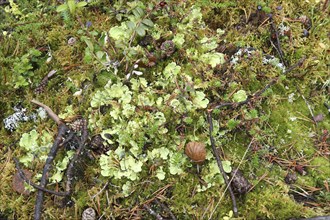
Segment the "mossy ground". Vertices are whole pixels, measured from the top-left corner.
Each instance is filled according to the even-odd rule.
[[[291,37],[281,38],[282,49],[285,53],[285,59],[293,64],[303,57],[307,57],[302,65],[283,77],[264,94],[261,100],[237,109],[224,109],[214,114],[223,130],[228,132],[217,141],[224,153],[224,158],[237,167],[239,165],[245,176],[253,184],[253,189],[245,195],[237,195],[240,219],[285,219],[326,215],[330,213],[330,183],[329,144],[330,120],[329,113],[322,103],[330,103],[329,42],[329,6],[324,8],[324,1],[268,1],[258,3],[273,13],[275,22],[279,24],[283,21],[291,27]],[[58,1],[31,1],[23,0],[18,4],[21,11],[30,16],[23,19],[4,12],[4,6],[0,6],[0,46],[1,85],[0,116],[1,121],[13,112],[12,107],[21,101],[27,109],[34,109],[29,100],[35,98],[34,89],[50,69],[60,70],[56,77],[49,81],[46,92],[37,96],[38,100],[49,106],[57,113],[63,113],[68,105],[72,105],[74,110],[86,118],[92,114],[89,95],[103,87],[109,79],[107,72],[100,71],[95,63],[87,64],[83,62],[85,43],[79,40],[80,23],[74,18],[67,22],[55,11]],[[162,181],[152,176],[152,169],[143,171],[144,178],[134,184],[134,192],[127,198],[118,189],[117,180],[110,179],[101,176],[98,160],[88,162],[84,178],[77,182],[73,199],[75,203],[72,207],[62,208],[57,205],[58,198],[45,194],[44,219],[79,219],[84,208],[92,207],[105,219],[149,219],[153,218],[139,205],[156,197],[167,203],[177,219],[209,219],[212,210],[216,209],[211,219],[219,219],[227,215],[231,209],[231,201],[227,193],[217,205],[226,187],[213,187],[203,192],[197,192],[197,186],[202,184],[198,177],[195,167],[187,168],[185,174],[178,176],[171,176]],[[248,19],[256,10],[258,4],[253,1],[243,1],[233,4],[228,1],[220,2],[202,0],[198,1],[187,1],[187,5],[197,5],[202,8],[203,18],[209,28],[209,36],[213,36],[219,27],[226,32],[220,44],[226,47],[231,44],[238,47],[252,46],[265,53],[277,56],[269,42],[270,31],[268,23],[255,25]],[[12,158],[20,156],[22,152],[18,147],[17,140],[33,126],[39,131],[48,129],[55,137],[57,127],[49,120],[37,125],[32,122],[24,123],[15,131],[10,133],[1,126],[0,161],[0,218],[16,219],[32,219],[35,200],[35,191],[26,197],[12,190],[12,178],[16,170]],[[196,67],[188,63],[184,68],[193,73],[197,70],[203,71],[194,82],[207,89],[211,101],[230,101],[232,94],[241,88],[252,94],[263,88],[272,79],[279,75],[279,70],[274,67],[266,67],[257,59],[243,60],[235,69],[223,71],[218,65],[215,70]],[[52,50],[53,62],[46,64],[47,55],[43,52],[41,58],[33,62],[34,74],[28,87],[14,89],[13,64],[32,47],[41,51],[49,46]],[[84,21],[91,21],[94,29],[108,31],[112,25],[114,18],[109,16],[111,7],[107,1],[99,1],[77,13]],[[297,19],[304,14],[312,20],[308,38],[302,36],[304,27]],[[284,178],[288,172],[297,172],[298,181],[291,185],[285,183]],[[312,108],[315,115],[324,114],[324,119],[316,124],[312,119],[308,104]],[[181,9],[175,7],[176,2],[168,0],[169,10],[179,14]],[[227,122],[231,119],[239,120],[239,124],[233,129],[227,129]],[[43,164],[34,164],[30,171],[35,175],[41,171]],[[67,40],[74,35],[78,40],[74,46],[67,46]],[[73,93],[84,87],[84,97],[73,97]],[[258,117],[249,119],[248,114],[251,109],[257,109]],[[176,54],[171,59],[184,65],[185,61]],[[91,134],[99,134],[103,129],[95,127]],[[164,65],[161,61],[153,69],[163,69]],[[187,127],[188,132],[196,132],[193,127]],[[50,187],[56,188],[61,187],[60,183]],[[102,190],[103,186],[109,181],[109,186]],[[161,212],[158,206],[154,206],[155,211]],[[172,23],[181,22],[174,17]],[[3,35],[5,30],[11,37]],[[247,151],[251,138],[253,142]],[[300,174],[300,168],[307,173]],[[164,22],[171,18],[163,18]],[[211,84],[205,85],[204,80]]]

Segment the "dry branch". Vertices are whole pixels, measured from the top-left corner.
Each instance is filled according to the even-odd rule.
[[[207,118],[209,125],[209,132],[212,149],[213,153],[215,157],[220,171],[223,177],[230,194],[232,202],[233,210],[235,217],[239,216],[238,215],[238,211],[236,203],[236,199],[232,189],[229,182],[228,178],[223,168],[221,160],[215,145],[215,142],[212,134],[213,132],[213,124],[211,115],[212,111],[213,110],[209,110],[207,113]]]

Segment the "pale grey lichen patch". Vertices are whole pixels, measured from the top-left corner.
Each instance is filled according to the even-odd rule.
[[[3,120],[5,127],[5,129],[10,130],[8,131],[13,132],[19,126],[19,122],[25,122],[31,120],[35,120],[37,119],[37,115],[35,114],[27,115],[26,112],[26,107],[25,109],[22,105],[18,104],[12,109],[15,111],[14,113]]]

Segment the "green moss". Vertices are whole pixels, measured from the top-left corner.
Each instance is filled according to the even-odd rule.
[[[310,163],[311,166],[310,171],[316,182],[320,184],[321,185],[323,185],[323,181],[328,180],[328,179],[330,175],[330,168],[329,170],[330,163],[328,158],[322,157],[316,157],[312,159]]]
[[[321,155],[320,138],[330,127],[327,110],[322,104],[329,101],[328,76],[328,33],[329,19],[322,7],[322,2],[312,1],[242,1],[235,3],[229,1],[213,2],[208,0],[169,2],[165,9],[157,5],[157,10],[151,11],[155,3],[149,1],[133,2],[117,1],[109,8],[105,1],[89,4],[79,16],[84,26],[87,21],[93,22],[91,27],[82,27],[75,16],[71,16],[69,21],[65,21],[56,11],[55,1],[48,5],[38,1],[21,0],[17,3],[21,12],[30,16],[18,18],[7,12],[0,13],[0,29],[8,32],[7,38],[0,32],[0,64],[1,68],[0,83],[3,98],[0,103],[0,121],[14,112],[11,107],[22,101],[31,113],[35,107],[28,102],[35,97],[59,114],[64,114],[67,106],[72,106],[74,113],[90,119],[89,132],[93,135],[101,133],[105,129],[113,130],[119,124],[114,140],[121,133],[127,143],[135,139],[140,151],[136,157],[140,160],[147,151],[158,147],[172,148],[178,152],[183,152],[184,143],[191,139],[206,141],[208,151],[210,147],[204,109],[191,110],[194,106],[190,104],[197,94],[205,94],[211,106],[232,100],[237,91],[244,90],[248,96],[260,90],[278,75],[281,79],[262,95],[245,106],[217,109],[213,117],[217,124],[215,139],[218,148],[224,150],[222,157],[240,168],[255,188],[245,196],[236,196],[241,217],[248,219],[281,219],[305,217],[325,214],[328,210],[321,205],[329,201],[329,195],[324,186],[329,177],[329,160]],[[95,155],[96,159],[87,163],[86,178],[78,180],[73,197],[74,207],[60,208],[53,197],[45,194],[43,217],[47,219],[78,219],[86,205],[96,209],[107,218],[132,219],[132,210],[138,210],[134,214],[138,218],[150,218],[149,214],[141,208],[141,204],[154,198],[157,191],[170,184],[165,193],[156,195],[167,203],[178,219],[197,219],[208,218],[211,210],[216,209],[212,219],[218,219],[228,214],[231,208],[230,198],[226,193],[219,206],[215,207],[223,193],[224,185],[213,187],[203,192],[196,192],[201,183],[188,164],[184,165],[182,175],[168,175],[168,160],[145,161],[138,180],[132,182],[133,193],[126,197],[122,192],[122,186],[127,180],[123,178],[114,180],[100,177],[99,155]],[[0,125],[0,135],[3,139],[0,145],[0,211],[10,218],[28,219],[33,213],[36,191],[29,196],[22,196],[12,190],[11,183],[15,169],[11,158],[21,156],[23,151],[17,146],[8,147],[37,124],[36,131],[49,130],[55,136],[57,127],[51,120],[23,123],[14,133],[9,133]],[[263,65],[261,60],[264,53],[278,57],[277,53],[269,43],[269,22],[257,25],[249,21],[249,16],[254,17],[259,3],[263,12],[272,13],[277,26],[283,21],[291,29],[291,37],[280,36],[280,41],[286,60],[292,65],[306,55],[303,64],[284,76],[277,68]],[[137,7],[147,9],[149,18],[158,26],[148,30],[147,35],[158,36],[148,46],[139,48],[142,37],[127,36],[131,42],[117,42],[110,37],[106,45],[103,38],[110,28],[132,18],[132,10]],[[90,102],[95,93],[104,87],[110,78],[113,83],[123,83],[132,93],[132,104],[137,107],[130,117],[123,117],[120,111],[118,120],[114,121],[110,113],[120,101],[92,109]],[[233,45],[240,47],[255,47],[260,52],[249,58],[245,57],[236,67],[221,65],[215,67],[199,62],[206,48],[198,42],[203,37],[214,38],[219,27],[225,34],[215,37],[219,47],[206,52],[226,52]],[[315,197],[320,205],[318,210],[297,204],[288,194],[289,189],[283,179],[295,163],[306,165],[306,176],[298,175],[297,186],[322,188]],[[19,89],[12,88],[13,68],[30,49],[41,50],[41,55],[31,60],[33,77],[26,77],[29,85]],[[106,48],[110,59],[121,61],[117,73],[106,71],[103,65],[91,54],[89,62],[84,62],[86,45],[81,36],[88,37],[96,52]],[[164,40],[173,40],[177,34],[183,34],[185,41],[171,56],[161,58],[159,49]],[[136,62],[142,65],[137,69],[143,72],[142,76],[133,75],[132,79],[144,78],[146,84],[132,91],[132,83],[127,81],[126,75],[132,71]],[[50,81],[45,92],[39,95],[34,94],[34,89],[51,69],[57,69],[57,73]],[[181,67],[180,73],[162,80],[163,69],[172,62]],[[293,21],[303,15],[309,16],[312,24],[308,38],[302,36],[304,26],[301,22]],[[162,112],[167,120],[164,125],[159,126],[148,123],[156,111]],[[326,117],[316,125],[311,119],[311,113],[302,95],[306,98],[315,115],[322,113]],[[187,20],[199,14],[197,9],[192,13],[191,6],[202,6],[203,21],[196,17],[191,22],[192,27],[186,28]],[[160,182],[151,170],[162,165],[167,177]],[[140,99],[146,96],[155,102],[158,97],[168,97],[153,106],[141,104]],[[41,172],[44,163],[36,162],[30,168],[34,175]],[[128,134],[127,122],[141,123],[137,130]],[[130,154],[131,144],[116,143],[112,147],[120,145]],[[54,59],[46,64],[47,51],[49,45]],[[172,99],[177,99],[181,109],[171,108]],[[67,41],[69,37],[76,37],[76,44],[69,46]],[[100,192],[108,180],[110,185],[95,198],[90,197]],[[55,160],[62,159],[66,152],[61,149]],[[159,128],[168,130],[166,134],[156,135]],[[77,98],[72,95],[81,88],[83,94]],[[257,117],[250,117],[253,110],[257,110]],[[235,126],[228,127],[228,122],[236,121]],[[86,33],[85,29],[94,36],[95,41]],[[155,55],[155,61],[148,57],[151,53]],[[141,67],[145,64],[155,65],[151,67]],[[228,62],[231,58],[226,54],[225,58]],[[155,206],[156,211],[161,212],[160,208]],[[199,28],[193,27],[204,22]],[[64,182],[57,185],[63,188]]]
[[[273,186],[268,185],[262,188],[258,187],[258,189],[254,192],[249,193],[246,197],[246,208],[243,215],[248,219],[268,218],[269,219],[281,219],[294,218],[309,217],[315,215],[315,213],[302,205],[295,202],[287,193],[287,187],[283,185]]]

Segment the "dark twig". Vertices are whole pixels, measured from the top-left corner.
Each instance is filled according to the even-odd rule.
[[[238,211],[236,203],[236,199],[226,174],[223,168],[221,160],[219,155],[215,146],[215,142],[212,134],[213,132],[213,124],[211,115],[212,111],[213,110],[208,110],[207,114],[207,118],[209,125],[209,132],[212,149],[213,153],[215,157],[220,171],[225,181],[226,185],[229,190],[230,195],[231,197],[234,215],[236,218],[238,215]]]
[[[45,163],[43,170],[42,176],[40,182],[40,187],[45,188],[47,184],[47,181],[52,164],[52,163],[61,144],[63,140],[63,138],[66,133],[66,132],[70,130],[50,108],[44,104],[36,100],[31,100],[31,102],[40,106],[44,108],[50,117],[51,118],[58,124],[58,133],[51,148]],[[41,190],[38,190],[35,207],[34,218],[36,220],[40,220],[41,218],[42,209],[43,203],[43,193],[45,193]]]
[[[143,206],[145,210],[147,210],[151,215],[155,216],[157,220],[164,220],[164,219],[161,215],[157,213],[152,209],[151,208],[151,207],[146,204],[143,205]]]
[[[56,195],[57,196],[66,196],[69,194],[66,192],[58,192],[51,190],[49,190],[36,184],[25,176],[25,175],[19,164],[19,161],[15,158],[13,158],[14,161],[19,174],[21,178],[22,179],[28,184],[33,187],[44,192],[45,192]]]
[[[279,39],[279,35],[277,29],[277,28],[274,23],[274,21],[272,17],[270,17],[270,22],[271,24],[270,29],[271,27],[271,32],[270,41],[271,43],[274,47],[278,53],[282,63],[287,67],[288,65],[285,59],[284,58],[284,54],[281,48],[280,40]],[[273,37],[275,37],[275,42],[273,42]]]
[[[157,198],[154,200],[157,204],[157,205],[161,206],[161,208],[167,212],[171,217],[172,220],[176,220],[176,218],[170,209],[163,203],[161,203]]]
[[[47,184],[47,177],[48,179],[50,168],[51,170],[52,163],[60,146],[62,141],[63,141],[63,137],[65,134],[69,129],[65,124],[61,123],[60,122],[58,129],[58,133],[51,148],[45,163],[42,175],[40,182],[40,187],[41,187],[45,188]],[[36,220],[40,220],[41,218],[42,209],[43,203],[43,191],[39,190],[37,195],[35,207],[34,218]]]

